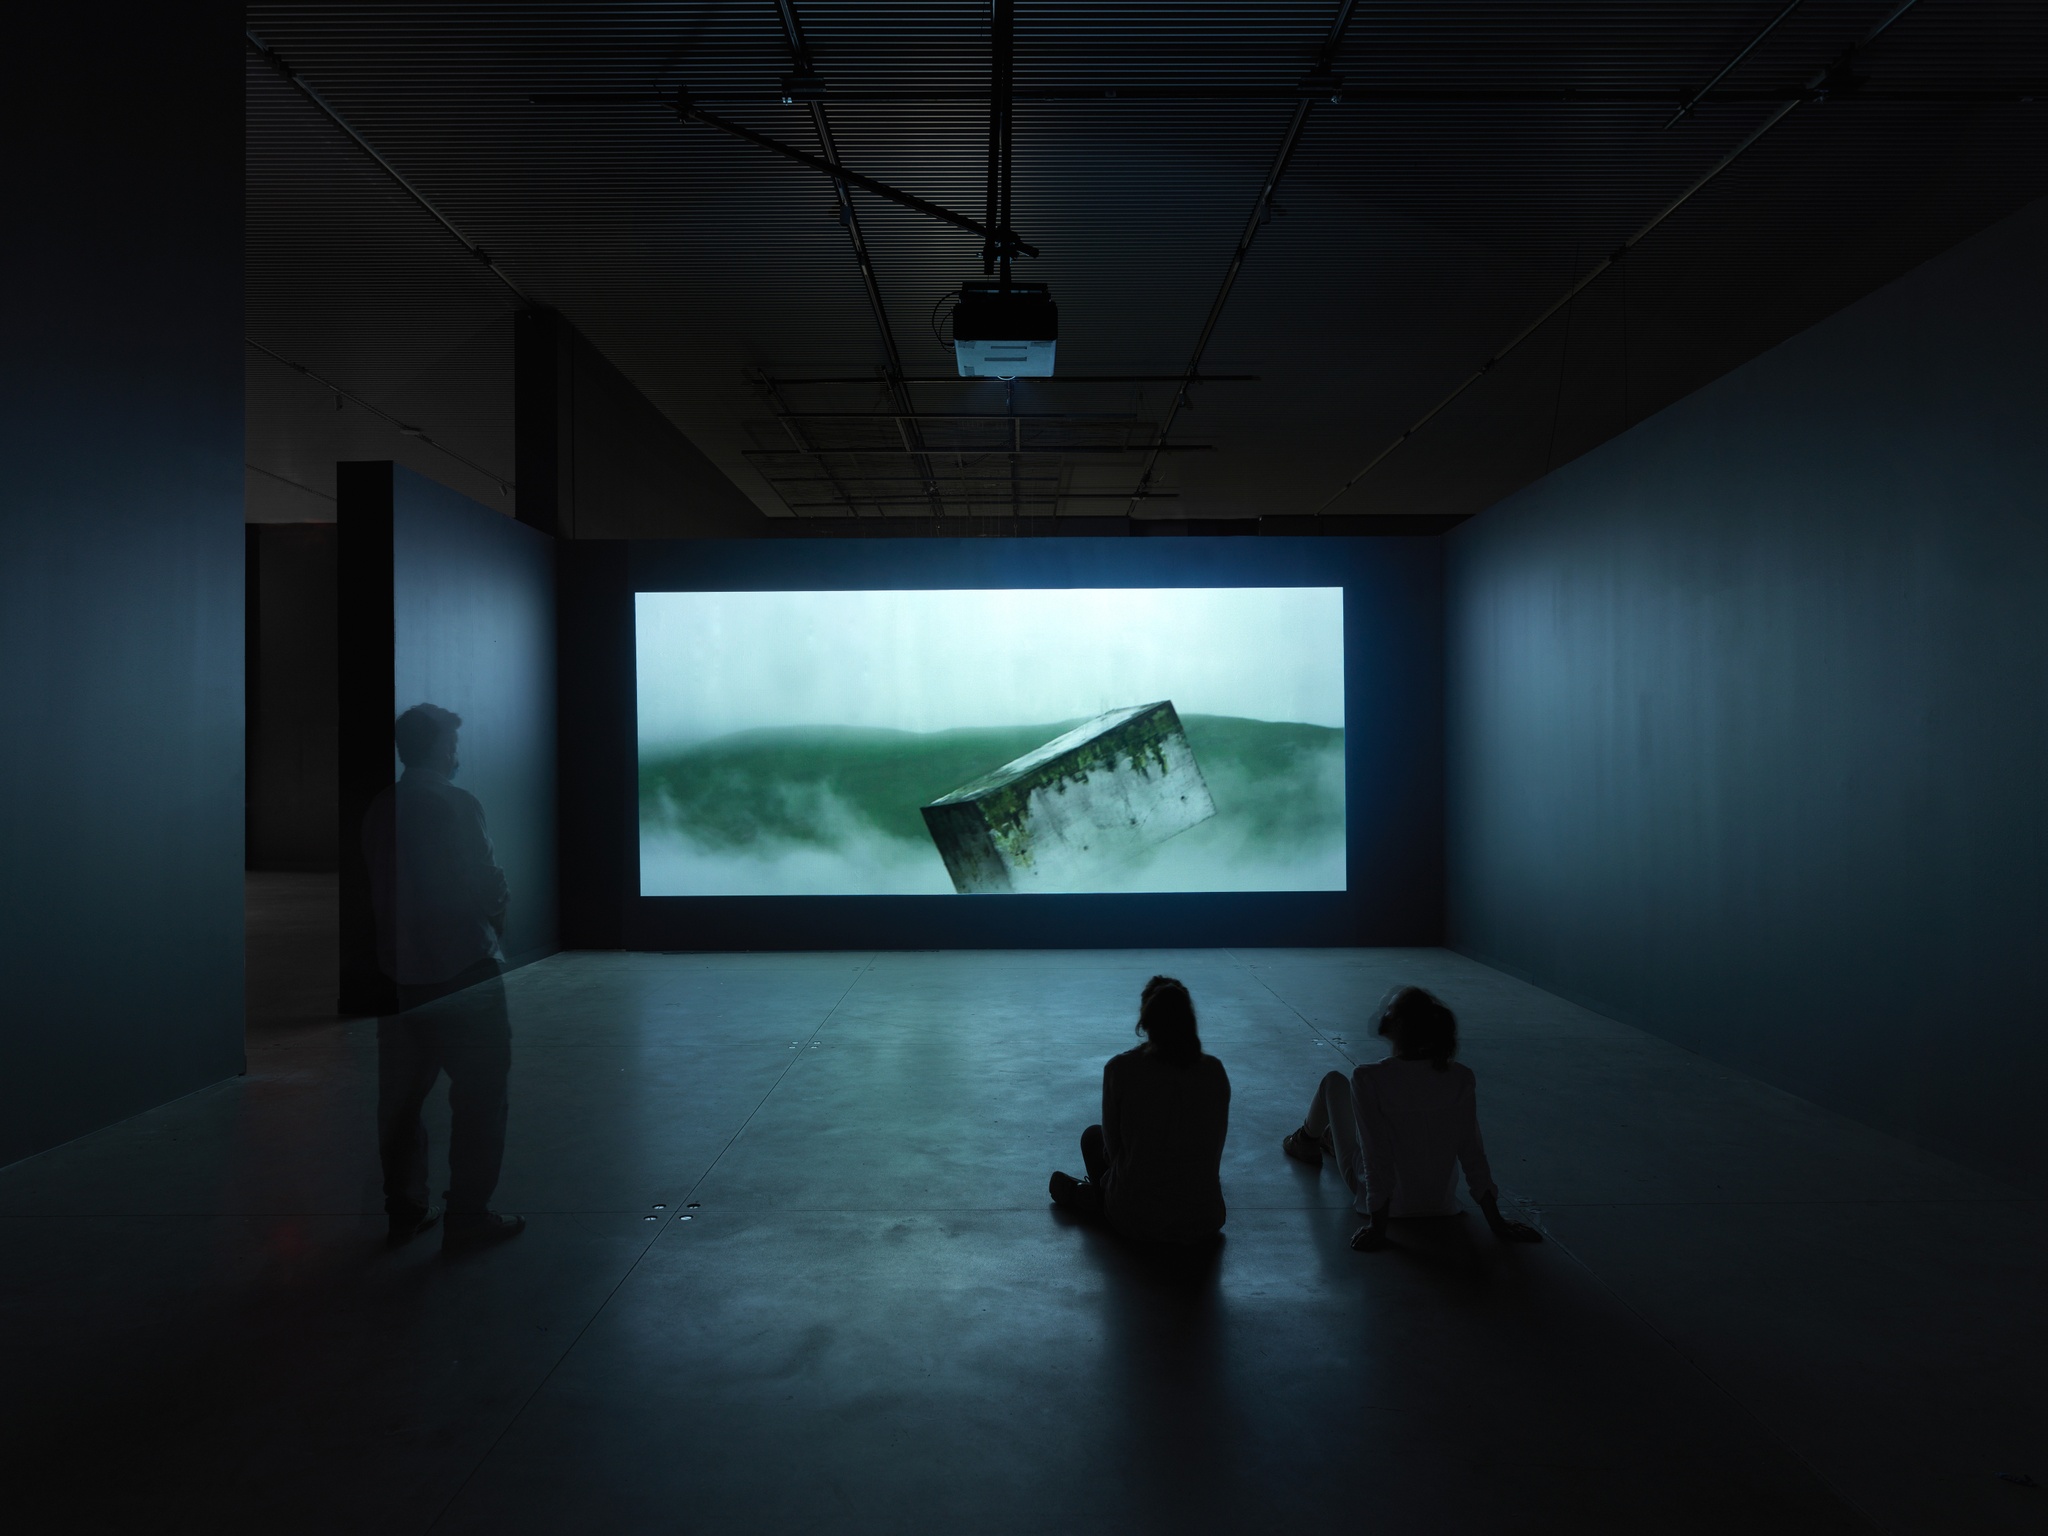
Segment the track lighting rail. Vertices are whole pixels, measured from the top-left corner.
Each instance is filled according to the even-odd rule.
[[[1962,86],[1909,86],[1804,84],[1799,86],[1717,87],[1691,93],[1663,88],[1524,87],[1504,88],[1341,84],[1328,94],[1306,93],[1308,98],[1346,107],[1469,107],[1474,106],[1653,107],[1687,113],[1709,104],[1774,105],[1828,101],[1912,105],[1985,105],[2048,103],[2048,80],[2010,80]],[[1110,85],[1013,86],[1012,103],[1160,102],[1285,103],[1305,98],[1300,86]],[[953,89],[840,89],[795,99],[838,106],[903,107],[948,106],[977,107],[990,103],[990,92],[980,88]],[[675,92],[535,92],[526,99],[536,105],[655,105],[675,110],[680,99]],[[727,107],[787,105],[794,99],[778,91],[710,91],[691,99]]]

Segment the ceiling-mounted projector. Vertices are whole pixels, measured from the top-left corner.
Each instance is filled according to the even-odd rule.
[[[1045,284],[965,283],[951,318],[957,373],[964,378],[1052,377],[1058,329],[1058,311]]]

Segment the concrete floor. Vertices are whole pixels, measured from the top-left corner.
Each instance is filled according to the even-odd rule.
[[[2048,1493],[1998,1474],[2048,1475],[2044,1203],[1440,950],[557,956],[508,980],[516,1043],[510,1145],[500,1204],[532,1220],[516,1243],[452,1263],[429,1240],[384,1252],[371,1127],[375,1025],[320,1017],[324,887],[274,876],[253,900],[250,1074],[0,1172],[0,1362],[11,1530],[847,1533],[2041,1531]],[[1378,1255],[1352,1254],[1342,1189],[1277,1150],[1320,1072],[1372,1054],[1367,1012],[1394,979],[1432,986],[1458,1009],[1497,1174],[1547,1244],[1503,1250],[1473,1215]],[[1043,1186],[1094,1112],[1102,1058],[1126,1045],[1138,987],[1155,970],[1184,977],[1235,1086],[1226,1243],[1208,1263],[1163,1263],[1049,1210]]]

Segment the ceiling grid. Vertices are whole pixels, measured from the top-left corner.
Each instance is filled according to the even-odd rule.
[[[1017,4],[1014,224],[1042,255],[1018,261],[1019,280],[1049,283],[1062,311],[1058,378],[956,381],[932,311],[982,268],[978,237],[854,189],[850,223],[828,178],[674,112],[678,92],[749,129],[975,218],[986,198],[990,15],[986,0],[682,4],[438,3],[254,4],[249,27],[519,290],[563,312],[770,515],[1101,514],[1184,517],[1474,512],[2048,190],[2048,103],[2022,99],[2048,82],[2048,7],[2001,0],[1922,0],[1831,79],[1828,67],[1899,7],[1896,0],[1705,0],[1356,4],[1270,201],[1261,196],[1340,3]],[[263,60],[250,58],[249,90],[249,336],[444,446],[444,478],[496,502],[510,473],[510,314],[520,301]],[[1334,492],[1790,100],[1801,104],[1605,276],[1338,498]],[[318,487],[297,440],[323,392],[252,351],[252,465]],[[824,100],[781,100],[800,65],[793,26]],[[1183,406],[1178,387],[1214,307],[1214,325]],[[1218,309],[1250,213],[1254,240]],[[1163,437],[1148,496],[1130,504]]]

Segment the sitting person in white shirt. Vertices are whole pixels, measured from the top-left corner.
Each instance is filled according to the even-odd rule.
[[[1318,1168],[1325,1155],[1334,1155],[1359,1212],[1368,1220],[1350,1239],[1353,1249],[1374,1250],[1386,1246],[1388,1219],[1455,1214],[1456,1165],[1462,1164],[1468,1188],[1498,1240],[1529,1243],[1542,1241],[1533,1227],[1503,1217],[1478,1128],[1474,1073],[1452,1059],[1457,1047],[1455,1015],[1439,999],[1419,987],[1407,986],[1392,990],[1380,1008],[1377,1030],[1394,1048],[1390,1057],[1357,1068],[1349,1079],[1333,1070],[1321,1080],[1302,1126],[1282,1140],[1286,1154]]]

